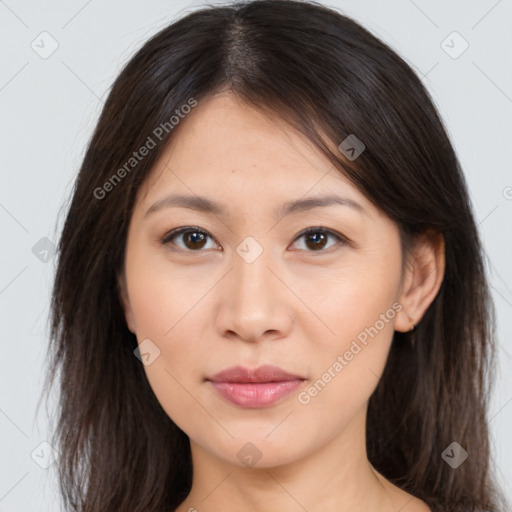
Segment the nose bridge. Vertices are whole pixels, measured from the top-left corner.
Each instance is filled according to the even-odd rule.
[[[275,288],[276,282],[275,275],[268,269],[273,267],[271,250],[264,247],[252,237],[247,237],[239,245],[236,250],[236,255],[233,255],[233,292],[237,299],[237,303],[242,307],[252,304],[254,308],[262,309],[265,306],[270,307],[277,291]]]
[[[233,255],[232,270],[221,296],[222,311],[219,328],[224,332],[229,331],[234,332],[241,338],[254,341],[259,338],[267,331],[278,332],[282,335],[291,327],[284,296],[280,289],[283,285],[270,269],[277,266],[273,260],[271,250],[265,248],[252,237],[247,237],[239,245]]]

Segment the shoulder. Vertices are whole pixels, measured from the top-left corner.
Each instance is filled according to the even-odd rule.
[[[432,512],[431,508],[422,500],[401,489],[392,483],[376,471],[376,474],[390,499],[392,506],[401,512]]]

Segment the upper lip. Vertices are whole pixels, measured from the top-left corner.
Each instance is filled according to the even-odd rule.
[[[304,381],[304,378],[298,375],[291,374],[276,366],[268,365],[264,365],[254,369],[251,369],[240,366],[230,367],[206,379],[213,382],[225,382],[248,383],[279,382],[299,379]]]

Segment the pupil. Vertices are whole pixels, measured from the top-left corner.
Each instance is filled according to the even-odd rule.
[[[205,237],[204,234],[196,232],[189,232],[185,238],[186,239],[185,244],[186,242],[187,247],[192,248],[192,249],[200,247],[200,248],[204,246],[204,243],[199,245],[195,242],[202,241],[204,242]]]
[[[308,239],[313,240],[313,245],[312,247],[316,249],[323,247],[322,241],[323,242],[325,242],[325,238],[326,238],[325,234],[321,233],[314,233],[309,235]]]

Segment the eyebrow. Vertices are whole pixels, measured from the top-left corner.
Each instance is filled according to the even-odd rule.
[[[178,207],[187,208],[206,213],[222,216],[227,214],[225,208],[220,204],[205,197],[173,194],[166,197],[154,203],[145,213],[144,217],[168,207]],[[324,196],[311,197],[295,200],[285,203],[276,209],[274,213],[279,217],[287,215],[310,210],[319,207],[325,207],[335,205],[340,205],[349,207],[361,213],[366,213],[364,208],[358,203],[351,199],[333,195],[328,195]]]

